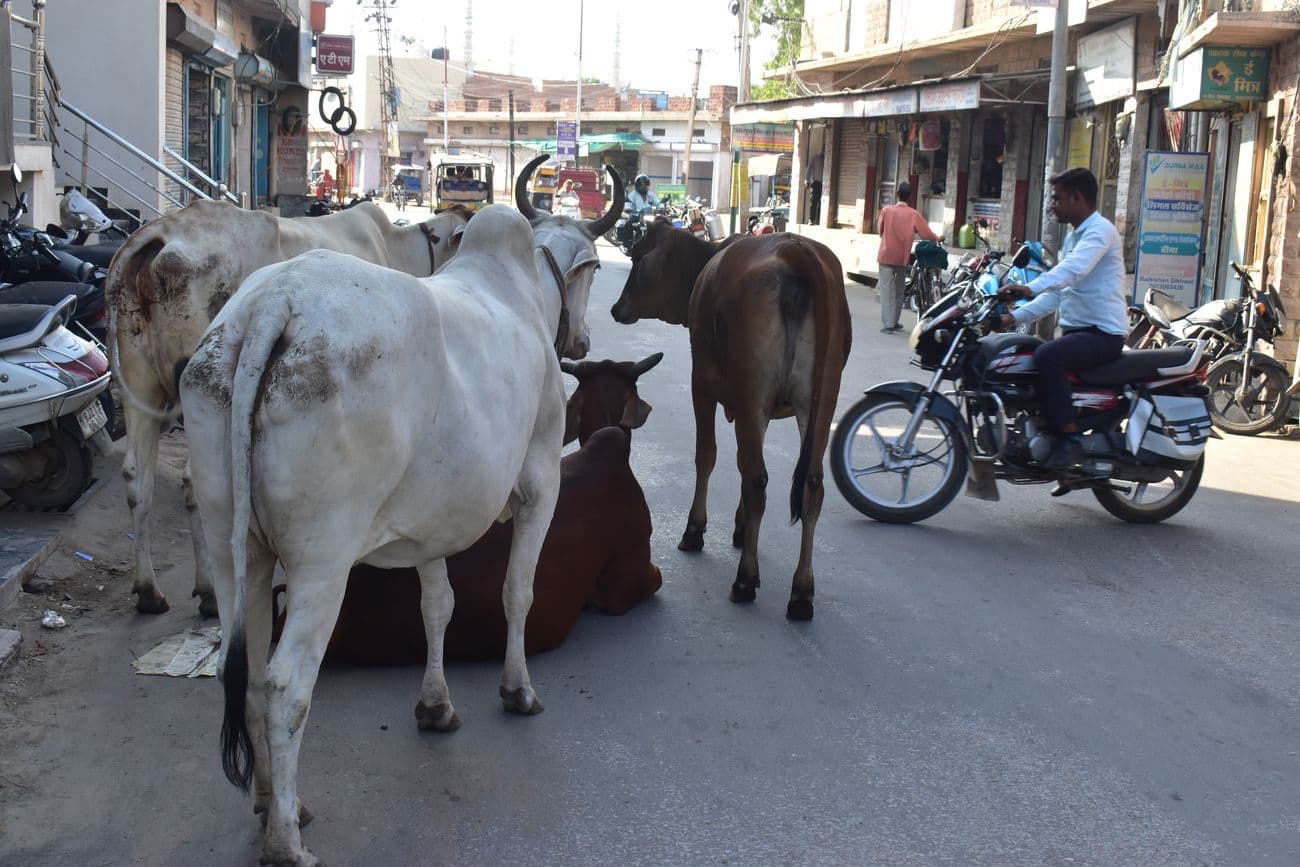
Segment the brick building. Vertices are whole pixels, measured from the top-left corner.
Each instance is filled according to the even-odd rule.
[[[680,183],[688,134],[692,142],[688,194],[714,202],[730,200],[730,148],[727,112],[736,100],[735,87],[713,85],[697,103],[693,128],[689,130],[691,97],[639,91],[620,91],[603,83],[582,83],[581,139],[577,164],[598,169],[608,162],[628,181],[643,172],[655,183]],[[443,150],[444,119],[448,125],[451,152],[471,151],[490,157],[496,165],[497,194],[509,197],[513,181],[507,170],[512,143],[509,130],[509,93],[514,93],[514,154],[517,167],[543,152],[555,152],[556,123],[574,119],[578,110],[576,81],[541,81],[500,74],[479,73],[466,78],[460,95],[451,98],[445,112],[440,98],[430,101],[424,121],[427,125],[426,145],[431,153]]]

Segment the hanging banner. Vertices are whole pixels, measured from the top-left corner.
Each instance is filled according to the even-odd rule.
[[[1157,289],[1188,307],[1195,308],[1200,277],[1202,229],[1204,225],[1210,155],[1206,153],[1183,153],[1149,150],[1146,155],[1134,290],[1135,304],[1144,297],[1147,289]]]

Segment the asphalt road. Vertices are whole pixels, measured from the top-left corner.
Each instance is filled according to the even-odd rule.
[[[633,463],[655,516],[653,552],[665,579],[659,596],[622,618],[585,614],[565,647],[530,659],[530,674],[547,711],[534,718],[507,717],[499,709],[497,664],[450,666],[447,677],[464,727],[453,735],[419,733],[413,718],[421,669],[326,668],[319,681],[301,756],[300,795],[317,815],[303,839],[332,865],[415,864],[805,864],[1293,864],[1300,861],[1300,669],[1297,664],[1297,442],[1276,437],[1213,442],[1201,492],[1184,512],[1161,527],[1126,526],[1083,493],[1053,501],[1045,488],[1006,489],[997,505],[961,498],[923,526],[885,526],[859,517],[830,485],[817,534],[815,620],[787,623],[784,614],[799,535],[780,518],[798,443],[793,420],[773,423],[767,451],[772,499],[760,544],[763,585],[751,606],[726,600],[737,562],[729,529],[738,494],[733,438],[719,413],[719,452],[704,552],[677,552],[694,481],[687,330],[654,322],[619,327],[607,314],[627,274],[627,260],[604,243],[590,314],[594,358],[637,359],[662,350],[666,360],[640,383],[655,411],[633,440]],[[4,801],[0,863],[24,864],[255,864],[261,836],[248,799],[224,781],[219,766],[220,693],[216,682],[133,676],[127,652],[196,621],[187,597],[189,551],[177,546],[163,586],[176,607],[162,618],[127,616],[104,622],[54,661],[41,701],[51,725],[0,763],[27,783],[23,796]],[[874,381],[911,377],[904,335],[881,336],[875,295],[850,283],[855,342],[839,400],[842,412]]]

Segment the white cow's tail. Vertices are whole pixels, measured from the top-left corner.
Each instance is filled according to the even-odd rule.
[[[249,317],[249,329],[240,352],[233,381],[230,420],[232,513],[231,548],[234,584],[233,616],[228,628],[228,644],[223,675],[225,706],[221,740],[223,770],[230,782],[247,791],[252,775],[252,744],[246,721],[248,666],[246,638],[247,546],[251,509],[251,457],[254,409],[262,377],[273,349],[289,321],[292,312],[284,298],[275,298],[268,307],[257,307]]]

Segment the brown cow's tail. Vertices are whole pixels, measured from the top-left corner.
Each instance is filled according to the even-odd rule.
[[[252,775],[253,751],[246,720],[248,662],[246,640],[247,600],[247,541],[251,511],[251,456],[255,407],[260,384],[275,345],[290,320],[291,310],[283,296],[277,294],[271,304],[260,304],[248,317],[248,329],[240,351],[231,387],[230,428],[231,460],[232,527],[230,540],[233,570],[234,600],[232,619],[228,626],[229,642],[222,674],[225,704],[221,740],[223,770],[228,779],[239,788],[247,791]]]
[[[179,404],[169,410],[151,405],[135,394],[122,371],[119,358],[118,313],[132,302],[139,308],[134,315],[143,316],[143,308],[152,302],[152,286],[142,293],[141,288],[143,281],[152,281],[151,267],[154,260],[165,244],[164,239],[144,229],[135,233],[115,255],[109,266],[106,284],[106,301],[108,316],[106,343],[111,373],[123,397],[137,410],[148,417],[161,421],[173,421],[180,416]]]
[[[804,491],[815,462],[819,476],[829,439],[830,424],[838,394],[834,385],[838,380],[839,369],[831,365],[832,335],[839,329],[833,329],[831,319],[839,320],[844,312],[832,304],[831,289],[842,282],[842,275],[830,273],[816,252],[796,236],[778,250],[778,256],[801,277],[811,296],[814,321],[814,351],[813,378],[808,422],[793,476],[790,496],[791,524],[804,519]]]

